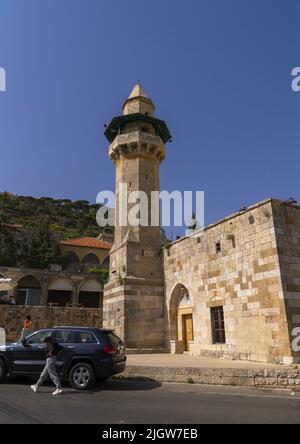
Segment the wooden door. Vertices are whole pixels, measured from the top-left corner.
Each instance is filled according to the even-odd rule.
[[[193,341],[194,338],[193,333],[193,321],[192,314],[185,314],[187,315],[183,315],[182,319],[183,323],[183,336],[185,344],[185,351],[189,351],[190,349],[190,342]]]

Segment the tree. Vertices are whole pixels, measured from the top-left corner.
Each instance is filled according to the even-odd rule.
[[[49,219],[45,217],[41,217],[37,222],[37,223],[29,237],[28,242],[26,258],[26,266],[32,268],[38,268],[43,269],[47,268],[52,264],[63,264],[63,257],[59,249],[59,246],[57,242],[51,235],[49,227]]]
[[[94,204],[90,205],[88,201],[84,200],[80,200],[73,202],[68,199],[53,199],[48,197],[36,198],[29,196],[15,196],[8,193],[0,193],[0,208],[9,220],[11,224],[23,225],[23,233],[25,238],[27,237],[26,233],[32,231],[36,226],[36,220],[45,217],[49,217],[50,231],[54,228],[56,232],[60,232],[66,238],[71,238],[83,236],[90,236],[97,237],[102,230],[97,224],[96,219],[97,210],[101,207],[101,204]],[[22,248],[18,259],[23,265],[26,254],[27,243],[23,241],[21,233],[13,229],[14,234]],[[106,229],[113,233],[113,227],[107,227]]]
[[[198,225],[198,221],[197,221],[195,213],[193,211],[191,220],[188,226],[186,227],[190,230],[194,230],[196,229]]]
[[[10,222],[7,217],[3,212],[0,212],[0,266],[17,266],[17,259],[19,247],[15,236],[14,229],[9,222]]]

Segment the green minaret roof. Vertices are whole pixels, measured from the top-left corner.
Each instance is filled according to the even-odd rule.
[[[155,130],[157,135],[161,138],[164,143],[168,142],[171,138],[171,135],[165,121],[156,118],[151,116],[138,113],[134,113],[136,114],[131,114],[114,117],[106,129],[104,133],[109,142],[112,143],[115,138],[118,134],[122,132],[124,125],[130,122],[137,121],[146,122],[152,125]]]

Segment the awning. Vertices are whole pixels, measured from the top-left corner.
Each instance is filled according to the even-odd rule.
[[[0,289],[1,293],[3,291],[8,291],[13,289],[14,287],[14,285],[7,283],[1,283],[0,281]]]

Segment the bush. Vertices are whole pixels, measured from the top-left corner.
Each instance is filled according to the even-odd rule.
[[[194,384],[195,383],[192,377],[190,377],[187,379],[187,383],[190,384]]]
[[[109,270],[107,269],[102,269],[95,267],[88,269],[89,274],[90,273],[95,274],[100,274],[102,278],[102,282],[104,285],[108,283],[109,281]]]

